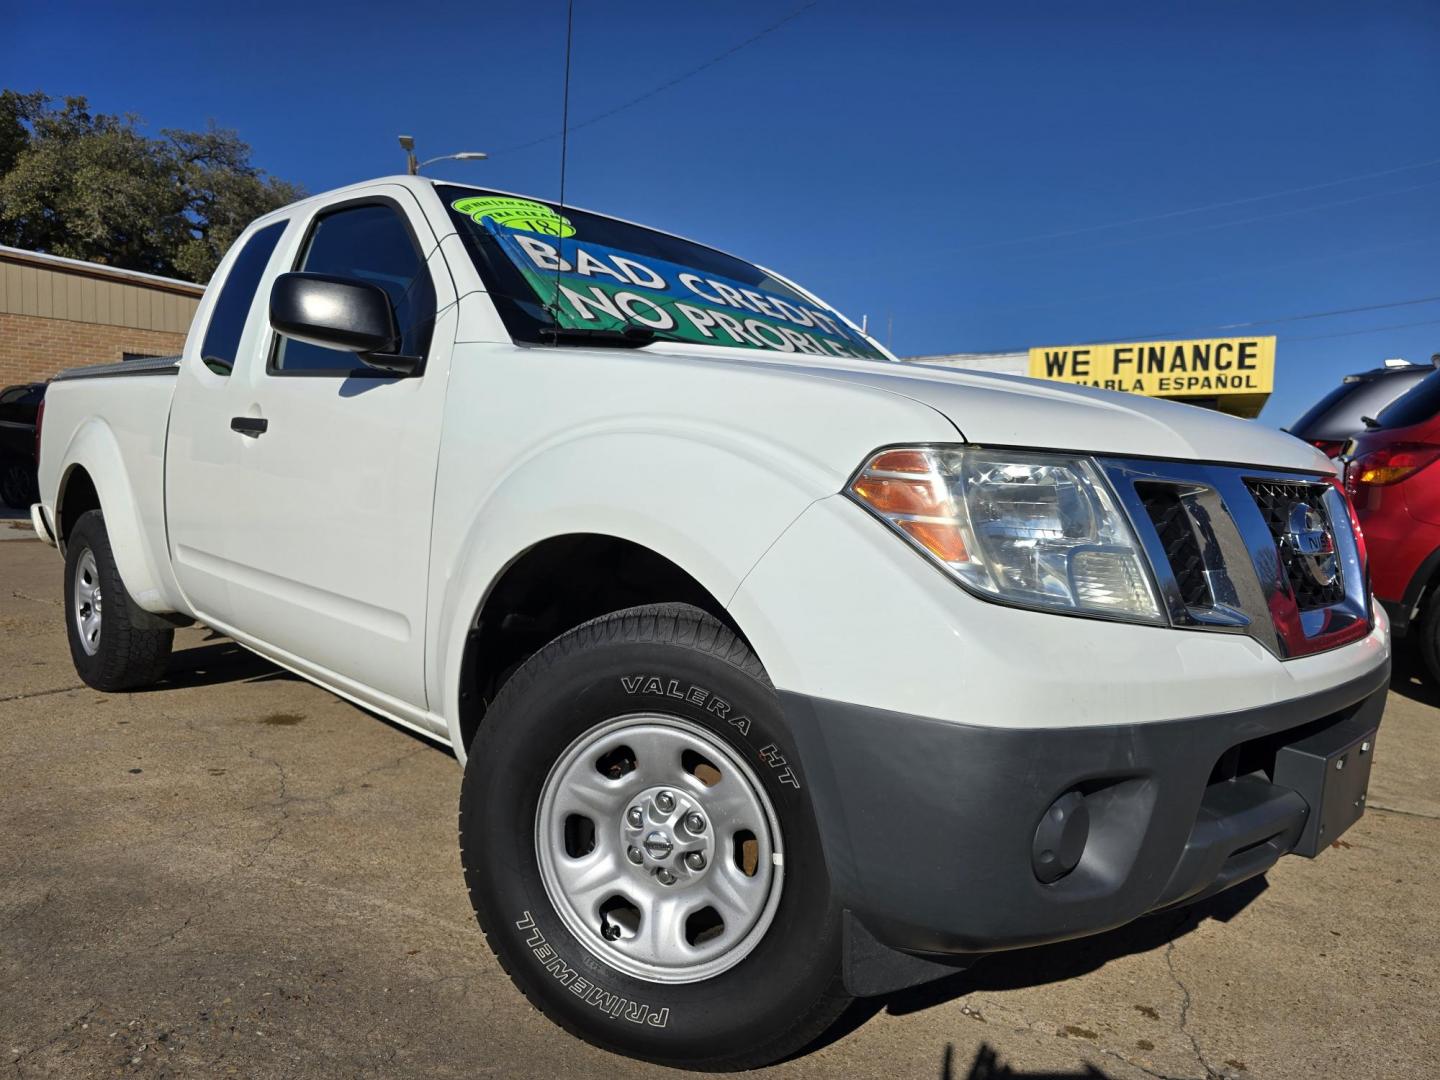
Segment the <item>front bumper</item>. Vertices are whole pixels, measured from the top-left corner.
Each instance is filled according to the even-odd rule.
[[[782,705],[800,751],[838,899],[874,941],[917,957],[956,958],[1077,937],[1116,927],[1159,908],[1190,903],[1264,872],[1287,852],[1315,855],[1358,816],[1389,677],[1389,658],[1359,678],[1316,694],[1237,712],[1161,722],[1063,728],[995,728],[954,723],[782,692]],[[1061,795],[1081,794],[1090,824],[1078,866],[1047,885],[1036,875],[1037,828]],[[1351,770],[1338,792],[1334,762],[1344,755]]]

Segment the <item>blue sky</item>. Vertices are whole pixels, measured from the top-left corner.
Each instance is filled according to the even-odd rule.
[[[1390,3],[992,4],[779,0],[655,4],[576,0],[571,122],[579,125],[700,66],[798,10],[800,14],[746,47],[634,105],[571,133],[567,200],[702,239],[785,272],[877,331],[902,355],[1158,336],[1222,336],[1221,326],[1440,296],[1440,3]],[[239,130],[263,168],[315,191],[403,168],[396,133],[414,134],[423,157],[464,149],[490,150],[492,161],[438,166],[433,175],[555,197],[562,87],[565,4],[559,0],[408,4],[168,5],[7,3],[0,84],[89,97],[96,110],[139,113],[152,130],[216,123]],[[1440,302],[1248,327],[1243,333],[1279,333],[1277,391],[1261,419],[1286,424],[1342,375],[1395,355],[1423,361],[1440,349]]]

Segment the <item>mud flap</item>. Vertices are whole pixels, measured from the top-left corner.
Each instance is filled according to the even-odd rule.
[[[893,949],[879,941],[851,911],[845,910],[843,917],[843,978],[847,990],[856,997],[871,997],[892,993],[939,979],[967,969],[978,957],[956,958],[953,963],[943,963],[915,956]]]

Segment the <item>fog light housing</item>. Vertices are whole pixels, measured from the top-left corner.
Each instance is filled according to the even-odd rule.
[[[1032,868],[1037,879],[1044,884],[1056,882],[1074,870],[1080,860],[1089,837],[1090,827],[1090,814],[1083,795],[1078,791],[1072,790],[1061,796],[1047,809],[1036,829],[1032,845]]]

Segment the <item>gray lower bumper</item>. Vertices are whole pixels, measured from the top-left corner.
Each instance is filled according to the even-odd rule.
[[[782,705],[801,753],[837,898],[858,924],[856,936],[921,957],[953,959],[1098,933],[1165,906],[1190,903],[1265,871],[1284,853],[1316,854],[1362,811],[1371,740],[1384,706],[1389,663],[1357,680],[1313,696],[1240,712],[1175,721],[1067,729],[1002,729],[956,724],[782,692]],[[1046,885],[1034,865],[1037,828],[1057,799],[1079,791],[1090,825],[1075,869]],[[1351,773],[1324,772],[1349,753]]]

